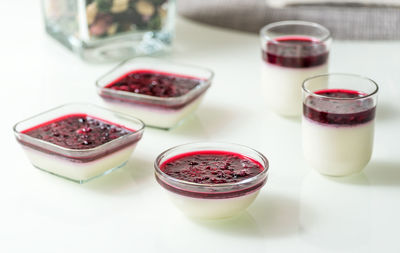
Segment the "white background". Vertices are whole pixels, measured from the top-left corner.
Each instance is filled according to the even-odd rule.
[[[104,177],[83,185],[70,182],[34,169],[13,137],[12,126],[18,121],[64,103],[79,101],[102,104],[95,91],[94,81],[116,64],[91,65],[82,61],[44,33],[39,1],[0,1],[1,40],[0,75],[1,130],[0,231],[0,252],[267,252],[400,252],[400,126],[400,42],[354,42],[334,41],[331,53],[331,71],[358,73],[375,79],[380,86],[374,153],[371,161],[362,174],[345,178],[326,178],[312,171],[304,162],[301,148],[300,121],[281,118],[267,111],[259,91],[261,59],[258,36],[200,25],[178,18],[176,39],[173,51],[165,57],[185,63],[200,65],[213,69],[216,73],[215,81],[197,112],[172,131],[165,131],[148,128],[126,167]],[[153,161],[160,152],[175,145],[200,140],[237,142],[254,148],[265,154],[270,161],[270,179],[252,206],[242,215],[234,219],[210,222],[190,220],[184,216],[171,204],[163,190],[156,182],[153,175]]]

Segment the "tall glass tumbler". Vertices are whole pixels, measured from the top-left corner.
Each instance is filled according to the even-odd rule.
[[[330,46],[332,40],[328,29],[316,23],[300,21],[284,21],[269,24],[261,29],[260,34],[263,63],[262,70],[262,86],[264,97],[269,108],[276,113],[285,116],[301,116],[301,84],[307,78],[319,74],[323,74],[328,72],[328,62]]]
[[[351,74],[325,74],[306,79],[303,84],[303,105],[302,138],[304,155],[306,160],[310,166],[325,175],[338,176],[344,176],[361,171],[368,163],[371,157],[373,146],[375,113],[377,102],[378,85],[372,80],[368,78]]]

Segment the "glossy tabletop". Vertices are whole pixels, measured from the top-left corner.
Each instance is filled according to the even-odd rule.
[[[172,52],[161,57],[185,63],[200,65],[215,70],[215,79],[199,109],[182,124],[169,131],[146,128],[143,138],[125,167],[99,179],[80,185],[48,174],[33,168],[12,134],[12,125],[18,121],[61,104],[72,102],[102,103],[95,90],[94,81],[116,64],[87,64],[45,34],[38,1],[4,1],[0,3],[2,27],[0,77],[3,90],[0,94],[2,118],[0,126],[2,170],[0,188],[0,252],[270,252],[399,252],[400,212],[400,42],[359,42],[333,41],[329,71],[357,73],[374,79],[380,86],[376,123],[374,151],[371,161],[362,173],[350,177],[332,178],[321,176],[308,167],[303,158],[301,146],[301,119],[286,119],[268,112],[260,92],[260,69],[262,65],[258,35],[250,34],[202,25],[178,18],[176,29],[176,39]],[[219,221],[203,221],[188,219],[175,208],[154,178],[153,162],[158,154],[170,147],[192,141],[225,141],[243,144],[261,151],[270,161],[270,178],[256,200],[245,213],[235,218]]]

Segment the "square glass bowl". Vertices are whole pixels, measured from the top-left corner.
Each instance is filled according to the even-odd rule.
[[[122,167],[126,163],[137,144],[141,138],[144,130],[144,126],[143,122],[131,116],[115,112],[96,106],[88,104],[67,104],[52,109],[19,122],[15,124],[13,128],[16,139],[22,146],[32,164],[37,168],[50,173],[73,181],[79,183],[83,183],[100,176],[105,175],[118,168]],[[110,136],[111,139],[104,143],[97,143],[82,149],[82,145],[78,148],[68,147],[45,140],[51,133],[62,141],[74,141],[70,138],[75,138],[74,131],[69,128],[65,132],[55,131],[62,124],[66,125],[71,124],[66,121],[60,123],[62,119],[70,117],[83,117],[77,121],[88,122],[87,119],[91,119],[100,120],[100,127],[93,131],[102,131],[102,137],[115,133],[115,128],[124,129],[124,135],[120,135]],[[47,126],[46,134],[33,136],[26,133]],[[86,135],[81,138],[89,138],[87,132],[91,131],[91,127],[82,127],[75,131]]]
[[[97,80],[96,85],[98,93],[103,99],[106,105],[112,109],[118,111],[131,115],[140,119],[149,126],[165,129],[169,129],[176,125],[189,114],[196,110],[200,103],[205,93],[210,86],[214,75],[213,71],[200,67],[181,64],[150,58],[136,58],[122,63],[106,74]],[[120,82],[129,79],[124,79],[136,74],[143,75],[146,73],[155,78],[153,84],[142,84],[151,89],[164,85],[164,89],[168,85],[177,85],[179,80],[180,85],[189,85],[190,82],[197,82],[197,85],[188,89],[187,93],[176,96],[158,96],[154,95],[153,90],[144,95],[141,90],[136,93],[132,90],[112,89],[109,85],[116,85]],[[128,82],[127,86],[136,84],[137,80]],[[163,80],[154,77],[168,79],[169,84],[165,84]],[[142,77],[136,77],[143,81]],[[141,89],[145,86],[140,86]]]

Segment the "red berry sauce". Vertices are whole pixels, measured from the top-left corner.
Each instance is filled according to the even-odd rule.
[[[38,139],[46,141],[65,148],[81,150],[82,149],[87,149],[94,148],[108,142],[135,131],[101,119],[84,114],[72,114],[57,118],[21,132],[25,134]]]
[[[152,96],[169,98],[170,97],[178,97],[187,94],[191,90],[200,84],[202,80],[195,78],[186,76],[182,76],[174,74],[169,73],[157,72],[150,70],[135,70],[135,71],[128,73],[106,86],[104,87],[111,89],[139,94]]]
[[[262,165],[256,161],[252,159],[242,155],[234,153],[222,151],[198,151],[182,154],[174,157],[164,162],[160,168],[166,174],[177,179],[195,183],[206,184],[213,184],[234,183],[253,177],[258,174],[264,169]]]
[[[353,90],[333,89],[326,90],[321,90],[314,93],[326,97],[321,97],[309,95],[303,104],[303,115],[310,120],[325,124],[328,124],[348,126],[356,125],[366,123],[374,119],[375,115],[375,106],[372,98],[360,99],[351,99],[354,98],[360,98],[365,96],[366,94]]]
[[[256,176],[266,169],[258,162],[248,157],[235,153],[223,151],[215,151],[200,151],[185,153],[171,158],[161,164],[160,169],[166,174],[174,178],[185,181],[189,183],[193,183],[209,185],[215,185],[215,186],[232,183],[236,183]],[[165,188],[180,195],[197,198],[212,199],[219,199],[237,197],[242,196],[255,191],[261,188],[265,184],[266,180],[259,181],[252,184],[248,183],[241,186],[232,186],[231,190],[218,191],[218,189],[214,188],[209,192],[201,192],[183,189],[169,184],[156,176],[157,181]]]
[[[268,63],[276,65],[285,67],[298,68],[307,68],[312,67],[319,66],[327,62],[329,54],[328,50],[326,46],[323,42],[307,37],[297,37],[289,36],[287,37],[281,37],[277,38],[273,41],[268,42],[266,47],[266,51],[262,51],[263,60]]]

